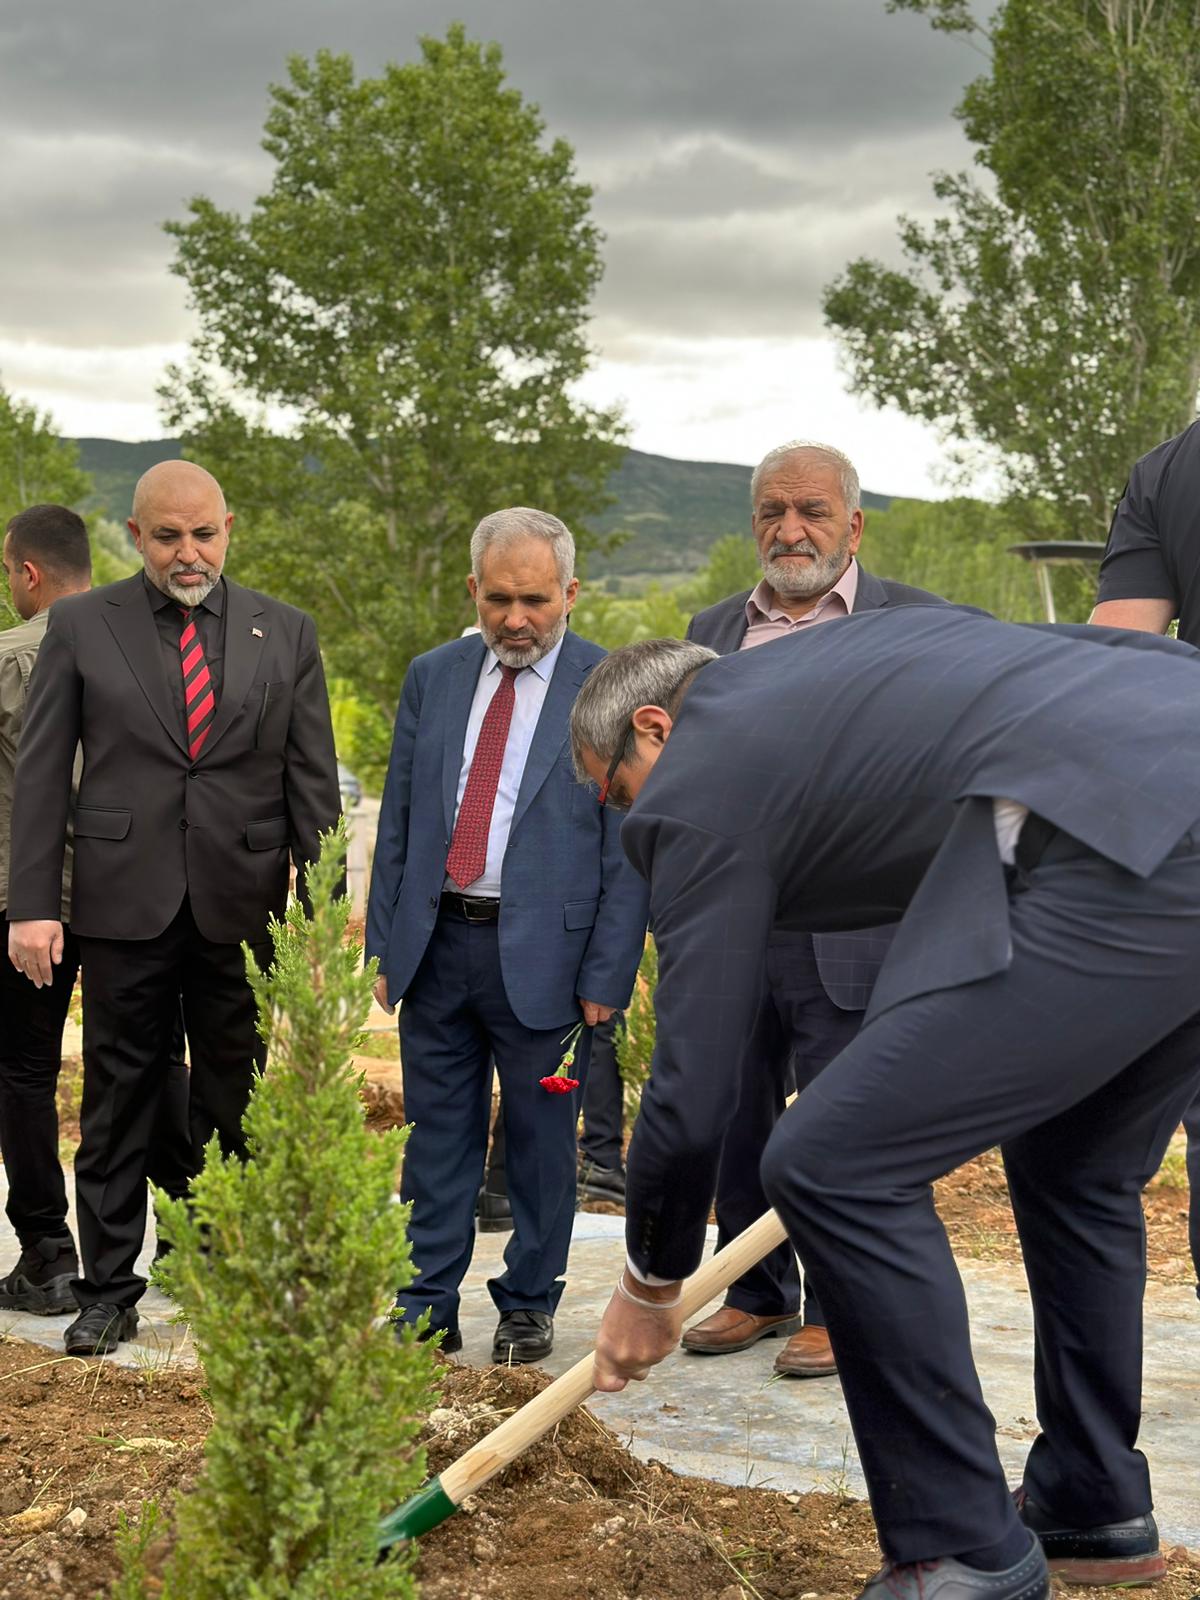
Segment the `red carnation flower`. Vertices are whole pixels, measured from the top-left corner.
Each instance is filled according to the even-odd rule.
[[[541,1087],[550,1093],[568,1093],[579,1087],[579,1081],[557,1073],[539,1080]]]
[[[582,1021],[572,1029],[561,1042],[566,1046],[565,1052],[554,1074],[539,1079],[540,1086],[548,1092],[561,1094],[570,1092],[579,1087],[579,1081],[569,1076],[568,1071],[574,1064],[574,1051],[583,1027]]]

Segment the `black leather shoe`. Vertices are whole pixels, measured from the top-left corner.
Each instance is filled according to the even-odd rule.
[[[55,1238],[44,1238],[24,1248],[16,1265],[0,1282],[0,1309],[50,1316],[75,1311],[77,1307],[70,1285],[78,1274],[78,1261],[73,1239],[66,1235]]]
[[[416,1341],[423,1343],[433,1339],[439,1332],[445,1334],[437,1350],[442,1354],[454,1354],[462,1351],[463,1343],[461,1332],[458,1327],[443,1327],[431,1326],[416,1334]],[[393,1324],[395,1334],[398,1340],[405,1338],[412,1325],[399,1318]]]
[[[1050,1593],[1050,1576],[1040,1546],[1034,1540],[1028,1553],[1016,1565],[998,1572],[990,1572],[973,1568],[953,1557],[907,1564],[887,1563],[862,1591],[859,1600],[1046,1600]]]
[[[482,1233],[498,1233],[512,1231],[514,1226],[510,1203],[506,1194],[481,1189],[477,1198],[476,1213],[478,1230]]]
[[[73,1355],[95,1355],[109,1353],[117,1348],[120,1341],[130,1339],[136,1334],[139,1318],[136,1308],[101,1302],[86,1307],[64,1333],[64,1342],[67,1353]]]
[[[626,1183],[624,1170],[620,1168],[606,1168],[586,1159],[580,1165],[578,1179],[578,1192],[581,1198],[624,1204],[626,1196]]]
[[[492,1361],[497,1364],[529,1364],[542,1360],[551,1353],[553,1346],[553,1315],[532,1310],[519,1309],[502,1312],[493,1342]]]
[[[1161,1552],[1155,1519],[1149,1512],[1131,1519],[1085,1528],[1072,1527],[1040,1508],[1019,1489],[1013,1492],[1020,1520],[1039,1538],[1051,1574],[1062,1576],[1067,1583],[1091,1586],[1120,1585],[1148,1585],[1166,1576],[1166,1560]]]

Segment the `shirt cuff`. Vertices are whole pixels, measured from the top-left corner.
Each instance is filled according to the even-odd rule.
[[[680,1280],[676,1279],[668,1279],[641,1272],[627,1253],[626,1267],[632,1278],[648,1287],[667,1287],[672,1286]]]

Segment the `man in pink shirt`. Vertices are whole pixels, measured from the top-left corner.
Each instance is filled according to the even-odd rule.
[[[849,613],[900,605],[944,605],[939,595],[872,576],[857,561],[864,523],[857,472],[846,456],[829,446],[795,440],[768,453],[751,479],[752,523],[764,577],[755,589],[732,596],[693,617],[686,637],[725,655],[750,649]],[[762,1008],[745,1052],[740,1097],[724,1149],[717,1197],[718,1247],[725,1244],[769,1207],[757,1174],[762,1152],[792,1086],[801,1089],[855,1037],[891,938],[891,928],[819,935],[777,930],[769,945]],[[722,1308],[684,1333],[683,1347],[700,1355],[742,1351],[765,1337],[789,1336],[774,1369],[793,1378],[834,1375],[837,1366],[814,1288],[806,1276],[803,1303],[795,1255],[786,1243],[731,1287]],[[796,658],[783,651],[780,667]]]

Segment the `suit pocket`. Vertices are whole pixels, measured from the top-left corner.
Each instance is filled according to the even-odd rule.
[[[594,926],[598,911],[599,899],[564,902],[564,925],[566,930],[583,930]]]
[[[289,819],[285,816],[247,822],[245,833],[247,846],[252,850],[266,850],[286,847],[289,842],[290,832]]]
[[[116,841],[124,839],[130,831],[133,813],[125,809],[85,806],[77,806],[74,818],[74,835],[78,838],[96,838]]]

